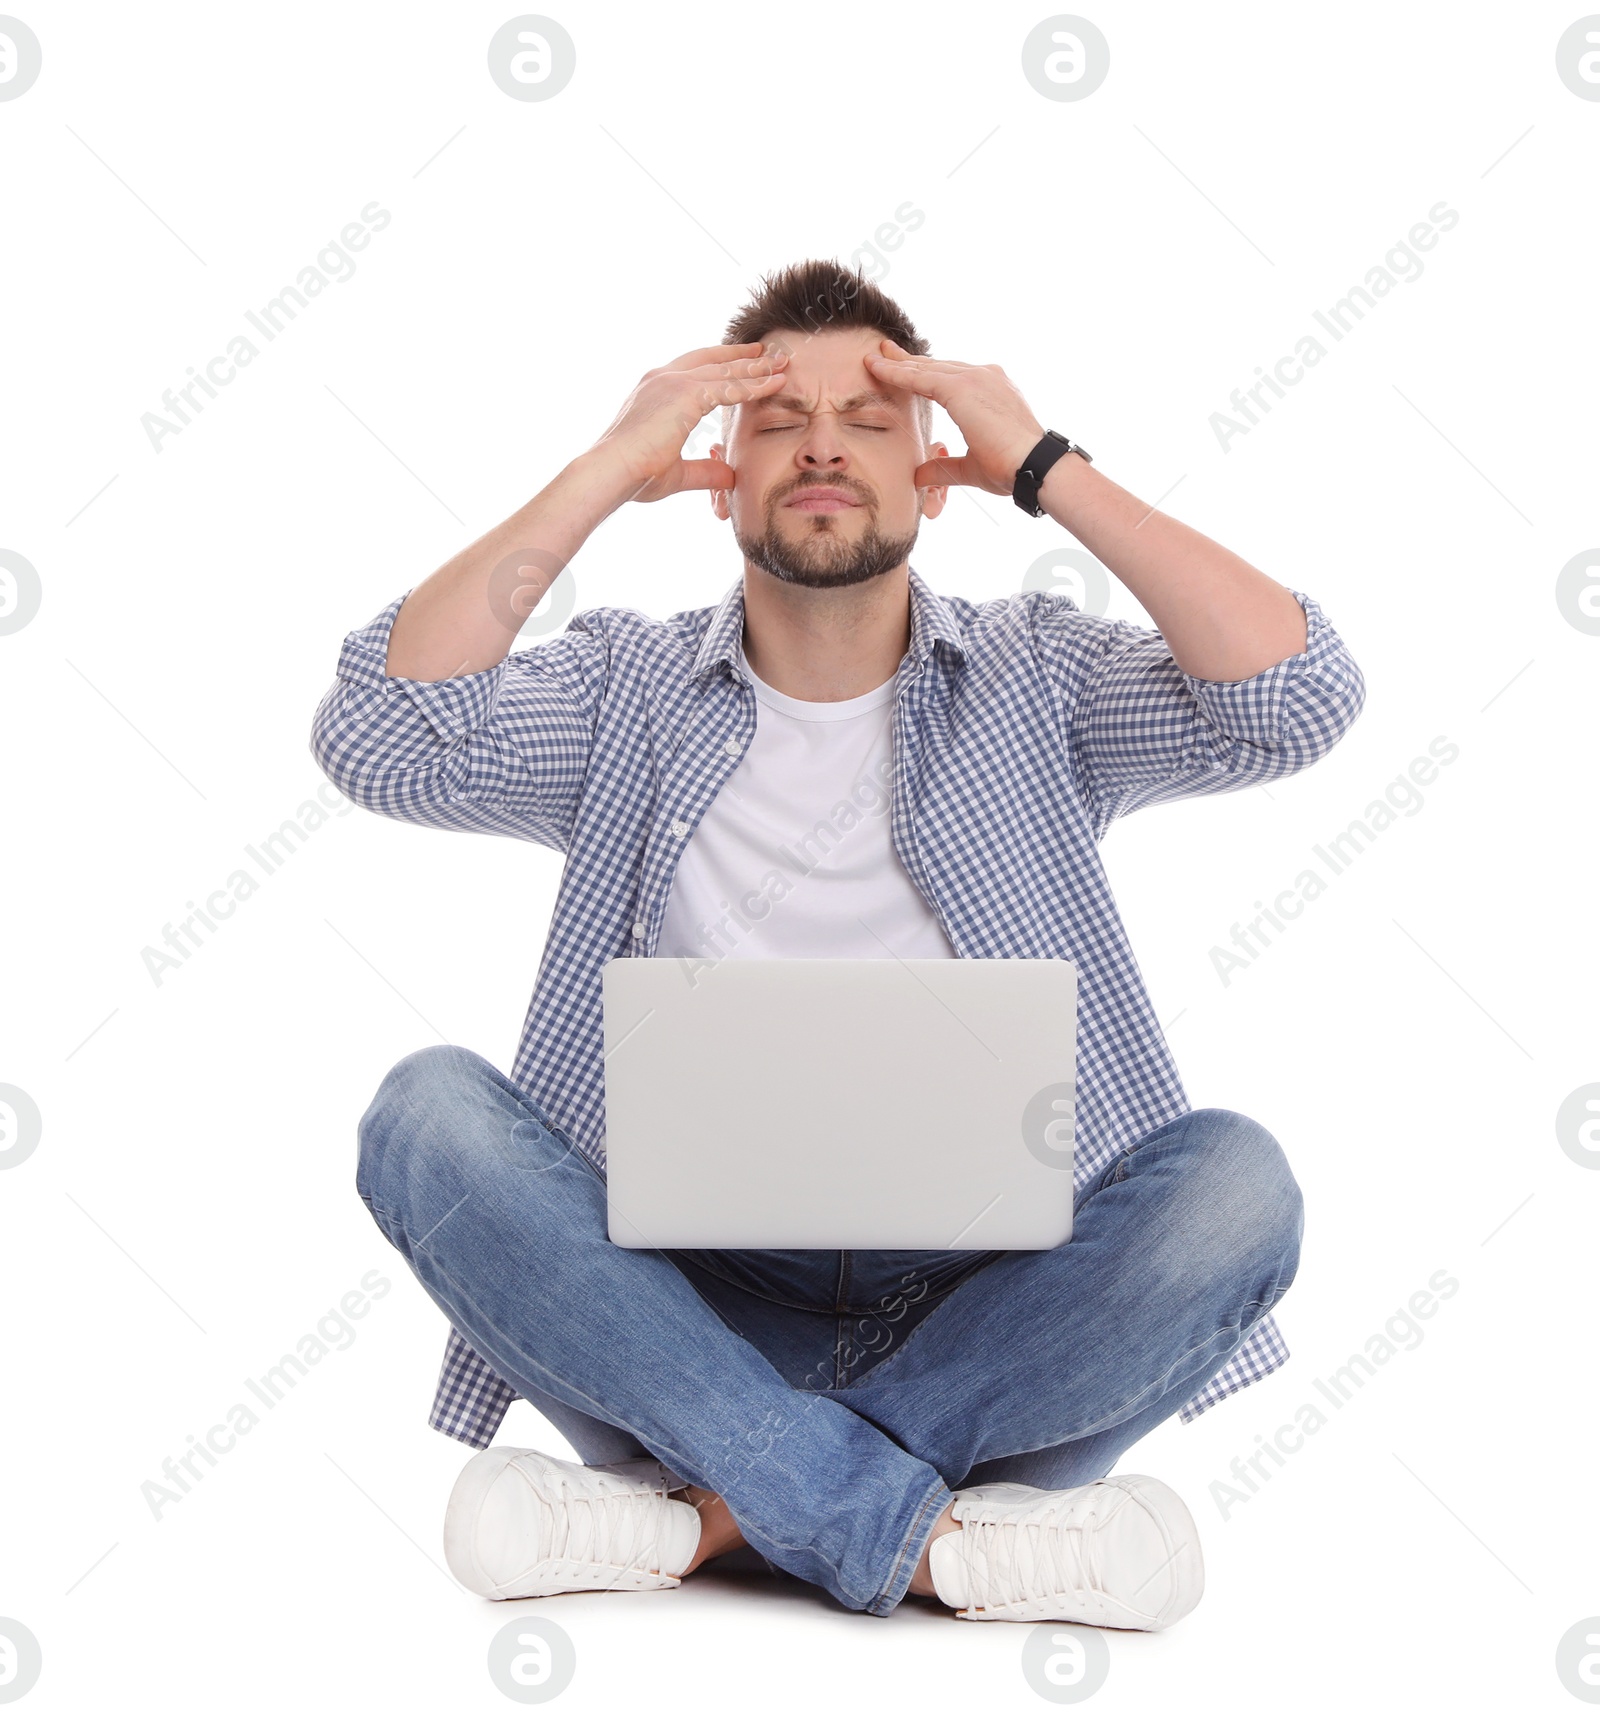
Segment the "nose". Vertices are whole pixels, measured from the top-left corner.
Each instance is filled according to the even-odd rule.
[[[807,430],[796,453],[797,463],[802,469],[809,471],[844,469],[848,462],[846,451],[833,414],[829,412],[818,412],[811,419]]]

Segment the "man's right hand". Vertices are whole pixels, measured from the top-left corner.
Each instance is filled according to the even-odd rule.
[[[696,349],[643,376],[608,429],[590,451],[589,458],[616,467],[632,501],[653,502],[684,490],[733,489],[735,471],[719,458],[684,460],[681,453],[691,433],[706,415],[719,407],[737,405],[775,392],[783,379],[788,354],[753,342]]]
[[[788,354],[753,342],[698,349],[643,377],[599,442],[560,471],[535,497],[412,589],[396,615],[387,646],[386,674],[430,682],[481,671],[505,659],[524,620],[602,520],[628,500],[655,501],[682,490],[731,490],[735,483],[734,469],[717,459],[684,460],[681,453],[689,436],[707,413],[776,392],[785,372]]]

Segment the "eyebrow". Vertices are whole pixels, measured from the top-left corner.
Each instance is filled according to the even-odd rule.
[[[745,404],[747,409],[769,408],[809,414],[812,409],[807,401],[796,395],[786,394],[763,397]],[[896,405],[891,397],[879,391],[869,390],[854,395],[841,402],[839,408],[840,412],[849,412],[868,405],[875,405],[894,410]]]

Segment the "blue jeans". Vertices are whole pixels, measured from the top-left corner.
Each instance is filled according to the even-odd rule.
[[[1278,1144],[1261,1125],[1226,1109],[1193,1110],[1150,1132],[1076,1196],[1073,1238],[1051,1251],[632,1250],[609,1242],[604,1177],[498,1070],[471,1050],[439,1044],[404,1057],[386,1077],[359,1126],[358,1190],[377,1223],[454,1326],[503,1378],[552,1420],[589,1464],[653,1455],[677,1476],[722,1495],[749,1545],[775,1566],[827,1590],[847,1609],[886,1616],[903,1598],[934,1524],[958,1487],[1001,1479],[1060,1489],[1104,1476],[1120,1454],[1199,1391],[1294,1279],[1302,1224],[1300,1192]]]

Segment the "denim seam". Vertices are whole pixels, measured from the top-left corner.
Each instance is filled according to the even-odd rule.
[[[915,1562],[902,1583],[899,1577],[914,1542],[918,1549],[918,1559],[928,1535],[918,1535],[931,1507],[937,1503],[938,1509],[934,1511],[934,1522],[953,1497],[941,1476],[925,1496],[897,1554],[895,1563],[883,1588],[866,1609],[875,1616],[883,1616],[902,1600],[915,1572]],[[877,1609],[888,1603],[882,1612]]]

